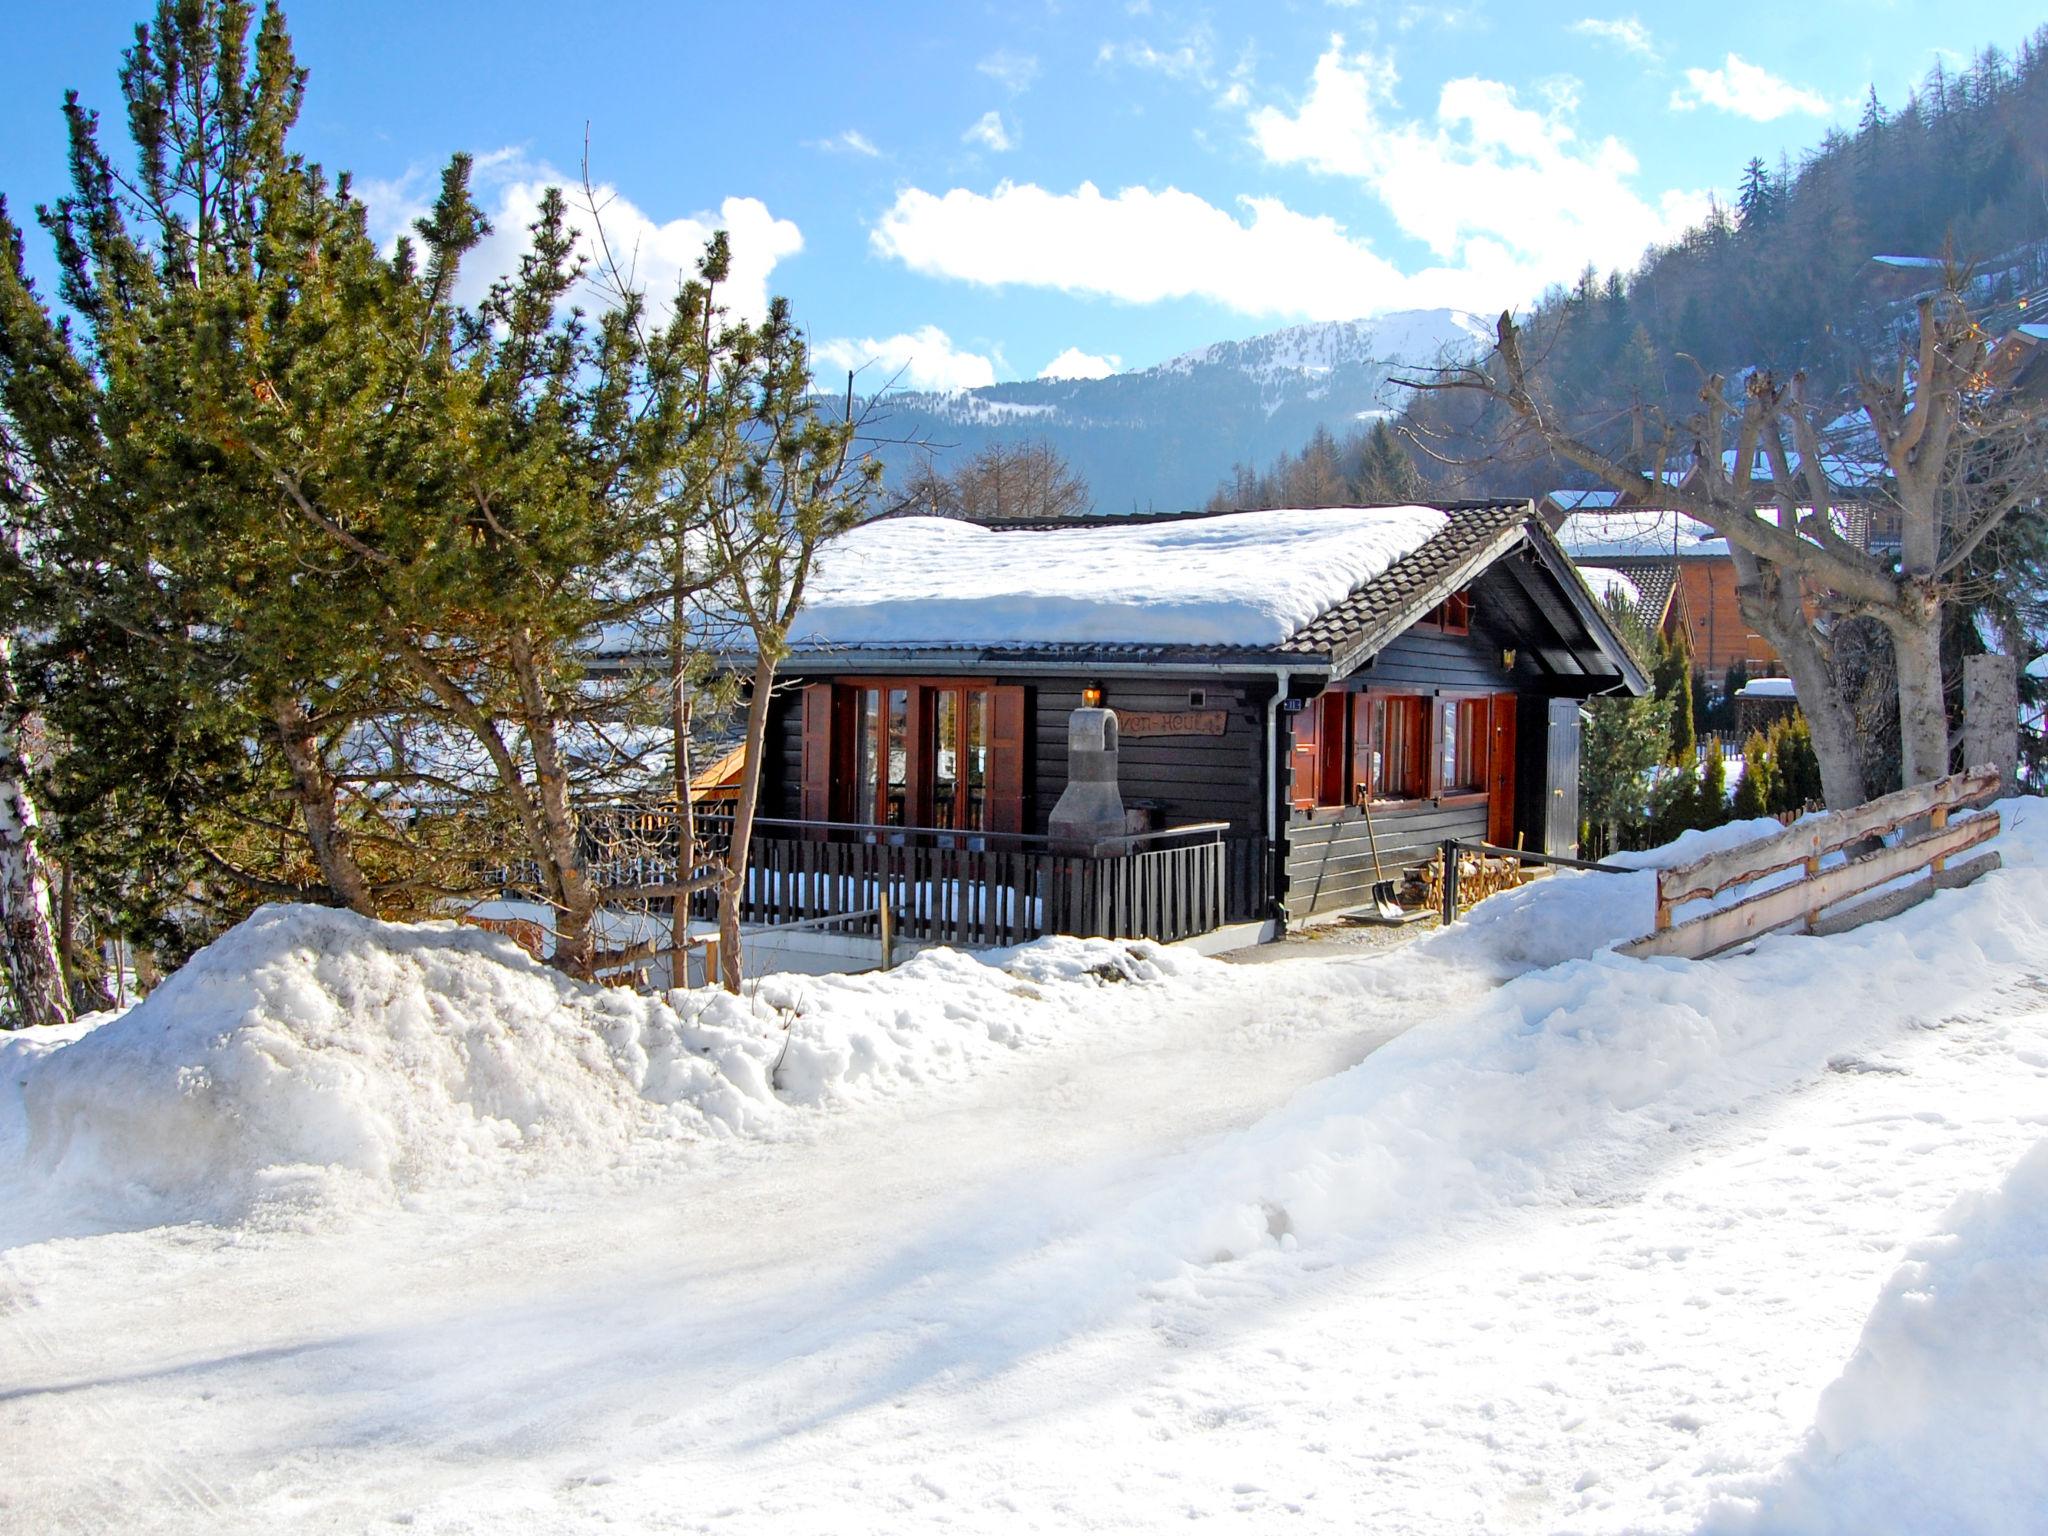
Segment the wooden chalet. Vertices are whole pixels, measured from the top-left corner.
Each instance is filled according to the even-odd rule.
[[[1448,836],[1568,854],[1577,849],[1579,701],[1648,685],[1532,502],[1494,501],[1417,507],[1152,515],[995,530],[921,517],[866,524],[825,551],[771,707],[748,920],[777,925],[866,909],[890,889],[900,936],[965,945],[1005,943],[1057,931],[1181,939],[1232,925],[1282,922],[1363,905],[1374,877],[1366,805],[1389,873],[1427,859]],[[1089,705],[1115,712],[1113,771],[1127,821],[1115,846],[1078,849],[1051,837],[1052,813],[1070,779],[1070,719]]]

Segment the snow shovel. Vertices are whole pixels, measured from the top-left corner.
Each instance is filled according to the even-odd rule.
[[[1379,854],[1368,793],[1360,803],[1364,812],[1375,872],[1375,882],[1371,889],[1371,897],[1375,918],[1388,923],[1401,923],[1406,921],[1407,915],[1399,905],[1395,893],[1393,882],[1385,877]]]

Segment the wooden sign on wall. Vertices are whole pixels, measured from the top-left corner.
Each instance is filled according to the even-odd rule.
[[[1226,732],[1228,713],[1224,709],[1172,711],[1117,711],[1117,718],[1120,735],[1129,737],[1182,736],[1221,736]]]

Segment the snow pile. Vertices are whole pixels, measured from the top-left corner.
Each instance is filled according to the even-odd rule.
[[[2048,818],[2018,815],[2005,803],[2010,831],[1999,841],[2012,868],[1897,920],[1822,941],[1791,935],[1762,938],[1753,953],[1712,962],[1627,959],[1608,949],[1514,977],[1478,1007],[1407,1033],[1216,1152],[1208,1168],[1133,1216],[1128,1227],[1183,1263],[1201,1264],[1310,1240],[1373,1247],[1481,1209],[1570,1202],[1578,1185],[1614,1161],[1658,1153],[1685,1124],[1815,1078],[1881,1036],[1949,1016],[2033,975],[2048,944],[2048,902],[2040,867],[2048,844]],[[1643,931],[1634,914],[1655,896],[1650,873],[1546,881],[1481,905],[1468,929],[1415,946],[1423,954],[1530,955],[1568,948],[1574,927],[1578,951]],[[1741,827],[1718,829],[1639,857],[1674,864],[1743,838]]]
[[[796,643],[1005,644],[1111,643],[1277,645],[1446,527],[1447,515],[1431,507],[1279,509],[1151,523],[1114,523],[1037,531],[995,531],[942,517],[890,519],[854,529],[824,550],[791,636]]]
[[[2025,1155],[1997,1189],[1963,1201],[1951,1212],[1946,1234],[1921,1245],[1887,1285],[1843,1374],[1824,1394],[1809,1441],[1755,1508],[1722,1509],[1709,1529],[1858,1536],[1944,1531],[2032,1536],[2048,1513],[2048,1458],[2040,1438],[2048,1421],[2048,1140]]]
[[[1009,956],[1019,975],[953,952],[924,953],[888,976],[770,979],[750,995],[678,994],[670,1001],[575,983],[536,963],[506,938],[449,924],[391,925],[324,908],[267,907],[201,953],[139,1007],[57,1049],[19,1048],[0,1061],[19,1090],[18,1126],[0,1099],[0,1153],[16,1145],[31,1174],[115,1219],[232,1219],[269,1200],[392,1198],[434,1182],[468,1181],[504,1167],[599,1164],[647,1141],[778,1134],[792,1104],[825,1105],[963,1073],[978,1056],[1056,1028],[1107,981],[1152,982],[1196,962],[1150,946],[1061,939]]]
[[[1604,863],[1637,872],[1623,875],[1559,869],[1543,879],[1488,898],[1452,927],[1425,937],[1416,948],[1438,959],[1488,968],[1502,978],[1579,959],[1643,936],[1655,926],[1656,870],[1687,863],[1730,847],[1776,835],[1784,828],[1769,817],[1728,823],[1706,831],[1690,831],[1658,849],[1609,855]],[[1737,900],[1789,876],[1781,875],[1752,886],[1732,888],[1711,902],[1685,905],[1681,914],[1685,918]]]

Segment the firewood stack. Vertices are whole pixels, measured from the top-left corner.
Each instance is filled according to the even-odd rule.
[[[1474,853],[1461,853],[1459,857],[1459,910],[1467,910],[1486,897],[1518,887],[1535,877],[1518,859],[1511,856],[1484,856]],[[1444,876],[1443,859],[1440,853],[1422,867],[1422,903],[1428,910],[1442,910]]]

